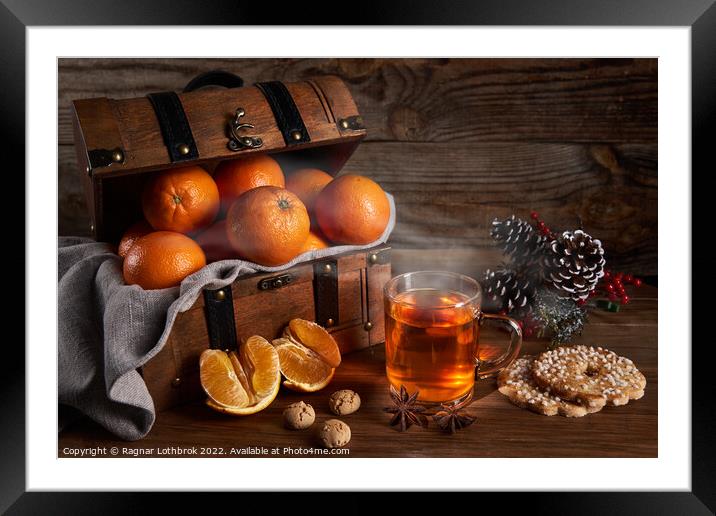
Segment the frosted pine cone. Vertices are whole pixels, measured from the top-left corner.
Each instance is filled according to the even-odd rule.
[[[517,268],[529,268],[539,263],[544,252],[547,238],[541,234],[529,223],[513,216],[501,221],[496,218],[492,223],[491,235],[502,249],[504,253],[511,258]]]
[[[513,271],[505,269],[500,269],[496,271],[492,271],[488,269],[485,273],[482,283],[484,292],[485,307],[492,311],[504,311],[508,313],[518,312],[528,310],[535,294],[536,286],[529,278],[519,276]]]
[[[547,247],[548,251],[543,258],[545,281],[555,287],[565,297],[569,297],[576,301],[586,299],[604,273],[605,262],[603,249],[600,241],[581,230],[577,230],[573,232],[565,231],[554,240],[549,243]]]

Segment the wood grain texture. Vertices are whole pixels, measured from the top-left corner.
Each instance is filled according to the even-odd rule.
[[[221,447],[227,454],[231,447],[259,446],[272,447],[317,447],[314,429],[298,432],[282,429],[281,412],[290,403],[301,400],[313,405],[319,422],[332,416],[328,410],[327,399],[332,391],[344,388],[356,390],[361,395],[362,405],[358,413],[342,418],[351,428],[350,457],[656,457],[658,452],[657,425],[658,390],[657,323],[657,289],[645,286],[629,292],[633,300],[617,314],[596,310],[591,313],[587,327],[576,343],[602,346],[631,358],[647,378],[645,397],[621,407],[607,407],[600,412],[582,418],[544,417],[516,407],[497,391],[494,380],[479,381],[475,392],[476,400],[468,410],[478,418],[475,424],[453,436],[445,436],[433,428],[426,430],[413,427],[403,435],[388,425],[389,416],[381,410],[389,403],[383,348],[378,346],[346,356],[331,385],[323,392],[302,395],[282,390],[274,403],[263,412],[246,418],[234,418],[215,413],[199,402],[161,414],[149,435],[141,441],[129,443],[118,440],[96,425],[86,422],[77,423],[59,434],[58,455],[64,447],[119,446],[121,456],[128,456],[121,449],[154,449],[172,446]],[[485,327],[480,340],[488,342],[507,339],[504,334]],[[536,353],[544,348],[544,342],[528,338],[523,353]],[[396,256],[394,262],[397,268],[403,268]],[[282,457],[295,456],[281,452]]]
[[[335,74],[346,80],[369,130],[369,139],[375,141],[553,141],[652,142],[656,140],[657,101],[657,61],[653,59],[112,59],[61,59],[59,65],[59,115],[60,143],[71,144],[69,106],[72,99],[91,97],[131,98],[166,90],[178,91],[195,75],[213,69],[224,69],[241,75],[247,83],[270,80],[301,80],[316,75]]]
[[[179,89],[195,74],[217,67],[237,72],[249,82],[274,79],[299,80],[312,75],[337,74],[347,83],[368,128],[368,136],[343,169],[372,177],[396,197],[399,221],[390,243],[397,249],[490,249],[489,221],[515,212],[524,217],[535,209],[556,229],[572,229],[581,221],[585,229],[604,242],[609,266],[643,275],[657,274],[657,60],[649,59],[374,59],[94,60],[61,60],[59,67],[59,234],[87,235],[89,223],[71,144],[72,138],[69,110],[70,99],[95,96],[132,97],[159,90]]]

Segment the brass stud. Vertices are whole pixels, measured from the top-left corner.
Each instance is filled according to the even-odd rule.
[[[118,149],[112,152],[112,160],[117,163],[121,162],[124,160],[124,156],[122,151]]]
[[[215,295],[215,299],[222,301],[226,298],[226,294],[224,290],[218,290]]]
[[[177,388],[181,385],[182,381],[181,378],[177,377],[172,380],[171,385],[173,388]]]
[[[325,273],[331,273],[333,269],[331,264],[327,263],[328,264],[325,264],[323,268]]]
[[[335,324],[334,319],[330,318],[328,320],[327,318],[326,325],[327,327],[331,327]]]
[[[297,130],[291,132],[291,138],[294,140],[298,141],[302,139],[303,137],[303,135],[301,131]]]
[[[364,328],[367,332],[368,331],[372,330],[373,326],[372,322],[369,321],[365,323]]]
[[[190,147],[186,144],[182,144],[178,146],[178,150],[181,155],[187,155],[190,151]]]
[[[378,259],[378,255],[374,253],[369,256],[369,261],[372,265],[373,264],[377,263]]]
[[[91,171],[91,168],[88,164],[88,166],[86,166],[85,170],[88,175]]]
[[[349,128],[349,124],[348,120],[344,119],[340,122],[340,126],[344,129],[348,129]]]
[[[90,231],[93,232],[94,232],[95,228],[95,226],[92,222],[89,227]]]

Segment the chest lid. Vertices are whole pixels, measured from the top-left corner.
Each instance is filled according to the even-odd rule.
[[[255,153],[271,153],[325,147],[326,167],[330,173],[335,173],[343,165],[365,133],[357,108],[346,86],[339,77],[323,76],[300,82],[284,83],[274,81],[251,86],[220,89],[201,89],[175,94],[171,92],[120,100],[97,98],[73,101],[76,142],[86,156],[85,170],[92,175],[113,176],[146,170],[236,158]]]

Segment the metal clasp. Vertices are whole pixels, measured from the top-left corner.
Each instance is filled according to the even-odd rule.
[[[229,137],[228,148],[233,151],[237,151],[245,149],[262,147],[263,141],[260,137],[239,135],[239,131],[249,128],[253,129],[255,125],[247,123],[243,123],[239,120],[245,115],[245,110],[240,107],[235,110],[234,120],[229,121],[228,126]]]
[[[267,290],[276,289],[280,288],[289,284],[293,281],[293,276],[290,274],[283,274],[283,275],[266,278],[259,281],[258,286],[259,290]]]

